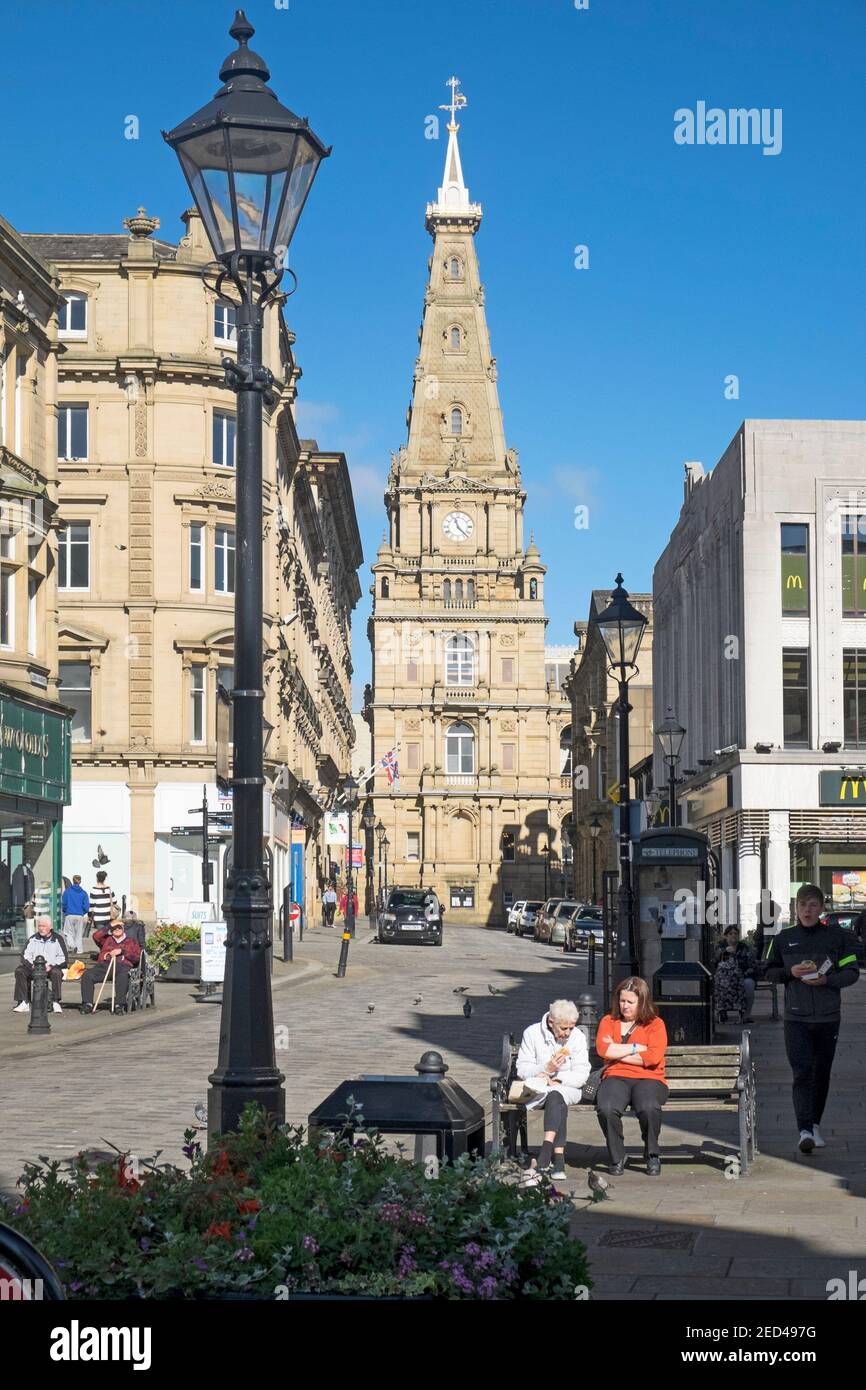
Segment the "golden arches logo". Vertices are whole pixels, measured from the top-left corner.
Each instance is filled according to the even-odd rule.
[[[801,576],[796,574],[788,574],[786,581],[786,588],[803,589],[803,580]]]
[[[846,789],[850,788],[854,800],[858,799],[860,787],[863,787],[865,797],[866,795],[866,779],[862,778],[843,777],[840,782],[839,797],[840,803],[846,799]]]

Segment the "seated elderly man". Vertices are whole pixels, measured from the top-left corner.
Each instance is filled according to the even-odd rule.
[[[543,1142],[537,1160],[533,1160],[532,1169],[549,1172],[554,1179],[565,1180],[565,1150],[568,1106],[578,1104],[581,1098],[581,1089],[590,1072],[587,1044],[583,1034],[577,1027],[578,1009],[572,1001],[561,999],[552,1002],[544,1018],[525,1030],[516,1061],[517,1076],[524,1082],[527,1109],[544,1108]]]
[[[51,919],[45,915],[37,919],[37,930],[28,940],[21,955],[21,960],[14,973],[15,982],[14,995],[14,1012],[30,1012],[31,983],[35,961],[41,955],[44,959],[51,984],[53,1013],[62,1013],[61,994],[63,971],[68,965],[68,955],[65,941],[61,935],[53,930]]]
[[[106,930],[96,930],[93,934],[94,941],[100,949],[97,964],[87,969],[81,979],[82,1014],[93,1013],[94,987],[108,977],[114,961],[115,1014],[124,1014],[129,983],[129,972],[138,962],[141,955],[141,945],[128,933],[117,908],[113,906],[110,927]]]

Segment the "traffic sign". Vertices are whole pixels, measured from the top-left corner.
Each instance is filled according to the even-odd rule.
[[[289,915],[291,921],[299,921],[301,914],[301,909],[300,905],[292,902]]]

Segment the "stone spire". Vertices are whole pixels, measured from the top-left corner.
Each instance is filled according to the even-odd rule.
[[[456,113],[468,104],[466,96],[459,90],[460,80],[452,76],[446,84],[452,92],[450,103],[439,108],[450,112],[450,119],[447,126],[448,139],[442,185],[438,189],[437,203],[427,205],[427,228],[434,236],[438,224],[443,221],[445,225],[457,225],[465,220],[474,232],[480,223],[482,212],[480,205],[471,203],[464,179],[458,141],[459,126],[456,120]]]

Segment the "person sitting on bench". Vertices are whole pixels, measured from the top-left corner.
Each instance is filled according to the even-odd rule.
[[[31,984],[35,960],[40,956],[44,958],[46,969],[51,982],[52,1001],[52,1012],[61,1013],[61,993],[63,970],[68,966],[68,955],[65,941],[61,935],[53,930],[50,917],[43,916],[37,919],[37,932],[29,938],[22,952],[20,964],[15,968],[14,1012],[29,1012]]]
[[[125,1011],[130,969],[138,963],[141,953],[141,948],[137,941],[128,935],[117,908],[113,907],[110,928],[106,930],[98,930],[93,933],[93,940],[100,949],[97,964],[88,968],[81,979],[82,1014],[93,1013],[94,986],[108,978],[114,960],[114,1012],[119,1015]]]
[[[558,999],[551,1003],[543,1020],[525,1029],[516,1061],[516,1072],[529,1095],[525,1102],[527,1109],[543,1109],[543,1141],[537,1160],[533,1160],[525,1185],[534,1185],[540,1181],[539,1172],[548,1172],[554,1180],[566,1179],[565,1156],[568,1107],[580,1103],[582,1087],[589,1074],[590,1068],[586,1039],[577,1026],[578,1010],[573,1001]]]
[[[610,1012],[599,1023],[595,1049],[605,1064],[596,1102],[597,1116],[607,1145],[610,1173],[620,1176],[626,1165],[622,1117],[629,1104],[638,1118],[644,1143],[647,1176],[660,1175],[659,1142],[662,1108],[668,1096],[664,1063],[667,1041],[665,1024],[653,1007],[648,983],[640,977],[627,977],[614,987]]]

